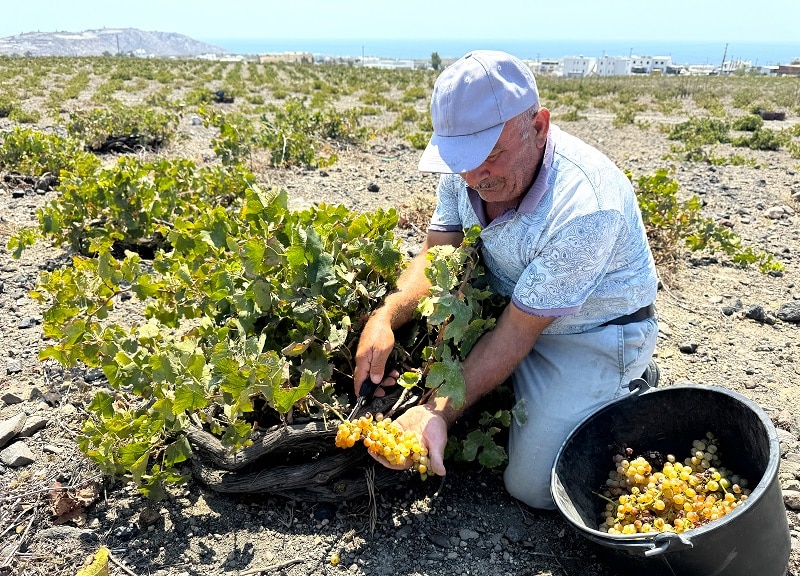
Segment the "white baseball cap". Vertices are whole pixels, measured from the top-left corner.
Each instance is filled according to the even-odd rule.
[[[539,104],[539,96],[535,79],[529,67],[519,59],[501,51],[479,50],[467,54],[446,68],[436,80],[431,101],[431,115],[434,132],[419,162],[419,170],[424,172],[461,173],[478,167],[490,154],[498,139],[506,121]]]

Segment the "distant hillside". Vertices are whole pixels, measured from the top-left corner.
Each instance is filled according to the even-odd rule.
[[[34,32],[0,38],[0,55],[39,56],[92,56],[126,54],[141,56],[195,56],[203,54],[227,54],[225,49],[198,41],[180,34],[163,32],[151,32],[130,28],[105,28],[98,30],[88,30],[81,32]]]

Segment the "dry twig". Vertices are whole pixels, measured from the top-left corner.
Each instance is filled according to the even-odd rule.
[[[6,567],[10,565],[14,557],[24,543],[32,525],[37,516],[36,509],[34,509],[30,519],[21,536],[17,542],[13,545],[11,550],[4,563],[0,567]]]
[[[365,477],[369,498],[370,530],[370,534],[373,534],[377,523],[377,502],[375,494],[375,470],[374,466],[368,466],[365,470]]]
[[[117,558],[109,551],[108,557],[110,561],[130,576],[137,576],[137,574],[127,567],[121,560]]]
[[[296,558],[280,563],[258,568],[251,569],[244,571],[239,572],[239,576],[249,576],[259,574],[263,572],[277,571],[282,569],[299,563],[303,563],[305,561],[301,558]]]

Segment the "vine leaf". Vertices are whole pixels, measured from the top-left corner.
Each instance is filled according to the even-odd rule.
[[[176,439],[177,440],[166,448],[164,458],[164,462],[166,466],[172,466],[175,464],[188,460],[192,455],[191,447],[186,436],[181,436]]]
[[[496,468],[505,462],[507,458],[505,450],[494,442],[492,436],[500,430],[496,428],[492,428],[488,433],[478,430],[474,430],[469,433],[463,442],[462,457],[468,461],[473,461],[477,458],[478,462],[482,465],[489,468]]]
[[[206,407],[207,403],[205,391],[203,386],[195,382],[191,382],[179,387],[175,391],[175,399],[173,407],[173,412],[176,416],[184,411],[193,411],[202,409]]]
[[[279,388],[273,391],[273,399],[276,410],[282,414],[288,413],[296,402],[303,398],[313,389],[316,384],[316,377],[312,372],[305,370],[301,376],[299,386],[288,389]]]
[[[445,358],[440,361],[432,364],[426,378],[426,387],[437,389],[438,394],[449,397],[453,403],[453,407],[457,409],[463,406],[466,400],[466,387],[460,362],[451,358]]]

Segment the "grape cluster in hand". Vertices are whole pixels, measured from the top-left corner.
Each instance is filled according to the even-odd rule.
[[[365,445],[370,453],[384,458],[392,465],[402,466],[410,461],[412,469],[418,472],[423,479],[434,473],[429,468],[428,451],[417,433],[409,430],[404,430],[390,418],[385,418],[380,413],[373,416],[368,413],[352,421],[343,421],[338,427],[336,439],[336,446],[343,448],[350,448],[360,441]]]

